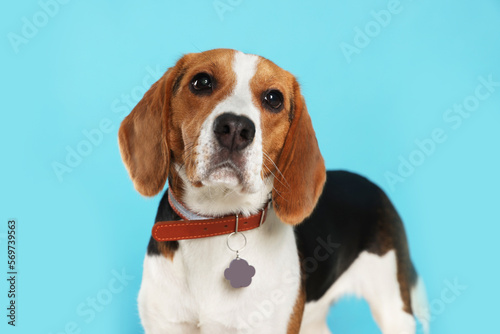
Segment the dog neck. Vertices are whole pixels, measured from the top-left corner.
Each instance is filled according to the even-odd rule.
[[[239,189],[229,189],[223,186],[216,186],[194,185],[189,181],[183,168],[179,166],[170,176],[169,180],[172,193],[188,210],[198,215],[208,217],[218,217],[227,215],[240,214],[244,216],[249,216],[255,214],[264,208],[270,199],[273,179],[263,180],[261,189],[254,193],[243,192]]]
[[[176,198],[172,191],[171,186],[167,191],[168,201],[173,210],[184,220],[188,221],[197,220],[208,220],[216,217],[213,217],[203,216],[191,211],[180,201]]]

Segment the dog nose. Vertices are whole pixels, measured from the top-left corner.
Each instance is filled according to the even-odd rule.
[[[230,150],[231,151],[239,151],[245,148],[253,141],[255,134],[255,125],[250,119],[244,116],[240,116],[230,113],[224,113],[216,118],[213,125],[213,131],[218,141],[221,146]]]

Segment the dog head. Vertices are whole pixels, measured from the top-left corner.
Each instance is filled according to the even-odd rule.
[[[217,49],[200,53],[185,55],[156,82],[122,123],[119,132],[119,143],[122,157],[137,190],[145,196],[153,196],[162,190],[168,177],[173,192],[192,210],[205,215],[221,215],[234,213],[253,214],[264,206],[272,192],[273,205],[278,216],[282,221],[291,224],[298,224],[311,213],[315,206],[325,181],[325,168],[308,112],[295,77],[265,58],[227,49]]]

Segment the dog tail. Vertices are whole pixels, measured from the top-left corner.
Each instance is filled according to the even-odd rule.
[[[429,308],[425,286],[422,278],[418,277],[416,282],[411,291],[411,302],[412,308],[414,315],[421,324],[425,334],[429,334],[429,329],[430,315]]]

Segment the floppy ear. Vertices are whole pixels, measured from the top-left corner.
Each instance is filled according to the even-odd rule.
[[[303,98],[301,94],[299,85],[294,79],[294,93],[292,111],[293,118],[281,153],[277,165],[281,174],[277,174],[272,195],[274,208],[278,217],[284,222],[293,225],[300,223],[312,213],[322,192],[326,177],[326,172],[323,158],[320,152],[312,123]]]
[[[162,190],[168,175],[170,155],[167,140],[167,132],[170,98],[175,67],[169,69],[145,94],[129,115],[122,121],[118,135],[121,156],[137,191],[146,196],[153,196]]]

